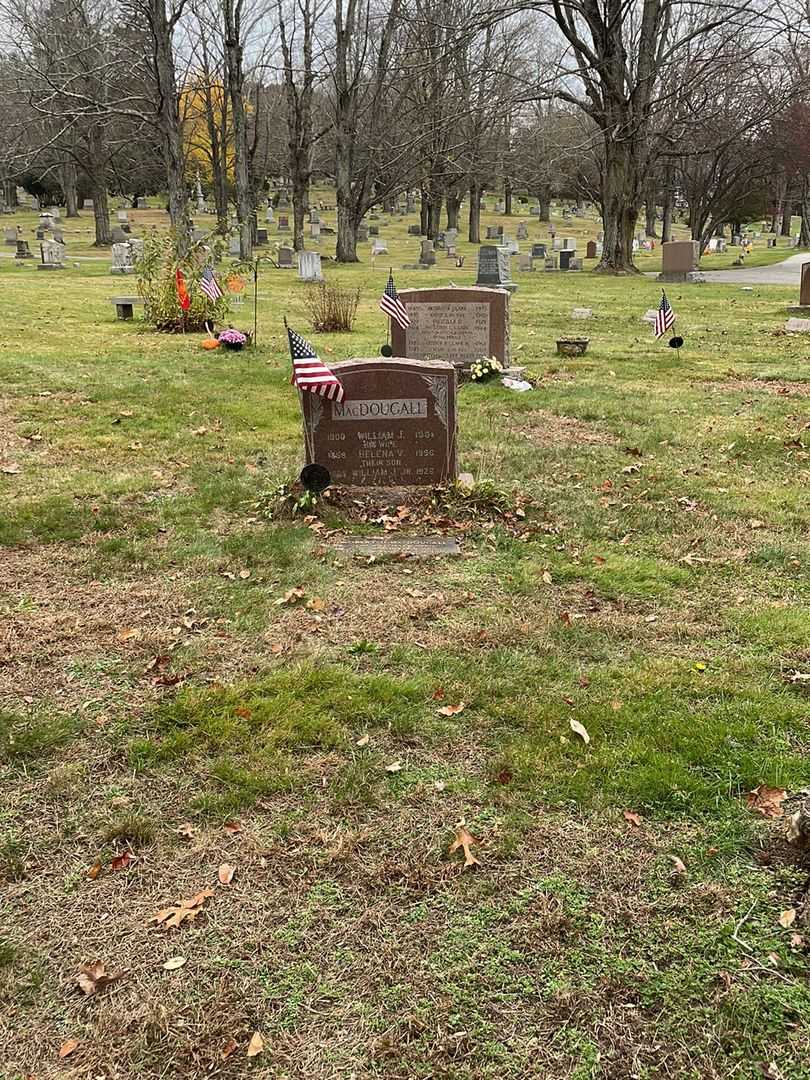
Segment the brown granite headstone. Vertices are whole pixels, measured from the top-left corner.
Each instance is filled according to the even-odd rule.
[[[329,365],[344,386],[344,400],[338,403],[307,392],[301,394],[307,464],[316,463],[327,468],[333,483],[349,486],[390,487],[447,483],[456,477],[456,371],[450,363],[378,358],[348,360]]]
[[[661,245],[662,255],[662,271],[658,279],[665,282],[684,282],[689,280],[689,276],[698,270],[699,264],[700,247],[697,241],[690,240],[665,242]]]
[[[800,297],[799,303],[801,307],[805,307],[810,306],[810,261],[802,263],[801,272]]]
[[[445,287],[400,290],[399,296],[406,308],[411,324],[405,329],[391,319],[391,343],[394,356],[406,356],[421,360],[442,360],[461,368],[486,356],[494,356],[508,367],[510,360],[510,330],[509,293],[502,289]]]

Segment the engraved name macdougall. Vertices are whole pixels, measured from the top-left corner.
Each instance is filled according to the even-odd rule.
[[[332,420],[386,419],[393,418],[405,419],[412,418],[428,418],[427,398],[406,398],[404,399],[374,399],[348,400],[341,402],[332,402]]]

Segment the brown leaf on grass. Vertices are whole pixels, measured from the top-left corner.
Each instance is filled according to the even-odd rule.
[[[460,848],[462,849],[465,857],[464,868],[472,867],[481,864],[472,853],[471,848],[473,844],[479,844],[480,840],[473,835],[467,828],[463,818],[455,827],[455,838],[449,849],[449,854],[452,855]]]
[[[326,602],[321,597],[314,597],[306,603],[307,609],[319,612],[325,611],[327,606]]]
[[[194,837],[194,829],[192,823],[182,823],[176,831],[178,835],[185,839],[190,840]]]
[[[220,1059],[223,1061],[227,1060],[236,1050],[238,1048],[238,1044],[234,1038],[229,1038],[223,1046],[220,1052]]]
[[[80,972],[77,978],[78,984],[83,993],[89,996],[95,994],[114,982],[120,979],[127,973],[123,970],[114,974],[108,973],[102,960],[80,966]]]
[[[549,571],[545,570],[542,574],[542,579],[544,583],[548,585],[552,585],[553,583],[552,575]]]
[[[249,720],[252,716],[252,711],[244,706],[240,706],[235,709],[235,715],[243,719]]]
[[[283,597],[276,599],[275,603],[277,606],[288,605],[294,605],[305,599],[305,591],[300,587],[296,587],[286,592]]]
[[[214,895],[214,889],[207,888],[187,900],[182,901],[177,905],[160,910],[149,920],[165,928],[177,928],[187,921],[192,922],[200,912],[206,900]]]
[[[442,700],[445,696],[445,692],[443,688],[439,687],[434,690],[432,697],[433,697],[433,700]]]
[[[63,1059],[67,1057],[75,1051],[79,1045],[79,1041],[75,1038],[71,1038],[64,1043],[59,1049],[58,1054],[59,1059]]]
[[[586,728],[578,721],[573,718],[569,720],[569,725],[572,731],[573,732],[581,737],[586,744],[590,744],[590,736]]]
[[[141,631],[137,628],[127,628],[118,631],[116,635],[116,640],[122,643],[140,637]]]
[[[218,879],[221,884],[227,886],[232,882],[235,872],[235,867],[224,862],[218,869]]]
[[[443,716],[454,716],[460,714],[466,707],[466,703],[460,701],[458,704],[445,706],[437,710],[437,714]]]
[[[355,745],[360,748],[367,746],[370,742],[370,738],[369,734],[365,734],[357,739]]]
[[[246,1057],[254,1057],[261,1053],[264,1049],[264,1041],[261,1035],[258,1031],[255,1031],[250,1040],[246,1053]]]
[[[745,795],[745,802],[751,809],[767,818],[777,818],[783,815],[782,804],[787,796],[786,790],[769,787],[765,784],[761,784]]]
[[[572,622],[570,613],[566,611],[559,612],[559,620],[565,625],[571,625]]]
[[[403,767],[401,762],[397,760],[389,764],[385,767],[385,771],[389,773],[396,773],[402,770]]]
[[[795,907],[782,911],[779,917],[779,925],[786,929],[791,927],[795,921],[797,913]]]
[[[119,855],[113,858],[110,865],[112,870],[116,871],[118,870],[125,869],[138,859],[128,850],[126,850]]]
[[[232,820],[224,823],[223,827],[225,831],[231,834],[239,834],[243,832],[243,826],[241,822],[237,820]]]
[[[91,881],[97,879],[101,871],[102,867],[101,863],[98,861],[87,870],[86,875]]]
[[[636,812],[628,810],[623,810],[623,817],[631,824],[637,827],[640,827],[642,822],[641,816]]]

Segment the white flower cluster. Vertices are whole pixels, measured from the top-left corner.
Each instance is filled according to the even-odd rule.
[[[497,358],[493,357],[486,357],[476,361],[471,366],[470,372],[472,381],[481,381],[491,376],[503,371],[503,366]]]

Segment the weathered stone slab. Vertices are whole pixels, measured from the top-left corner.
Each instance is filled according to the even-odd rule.
[[[334,538],[329,541],[329,545],[345,555],[378,556],[396,556],[400,555],[422,557],[460,556],[461,550],[458,541],[452,538],[441,536],[410,536],[399,535],[380,537],[356,537]]]
[[[418,360],[436,359],[460,366],[467,365],[485,356],[494,356],[507,366],[510,360],[510,338],[509,295],[505,290],[474,287],[459,288],[448,287],[432,289],[406,289],[399,292],[412,324],[405,330],[392,320],[391,337],[394,356],[411,357]]]

